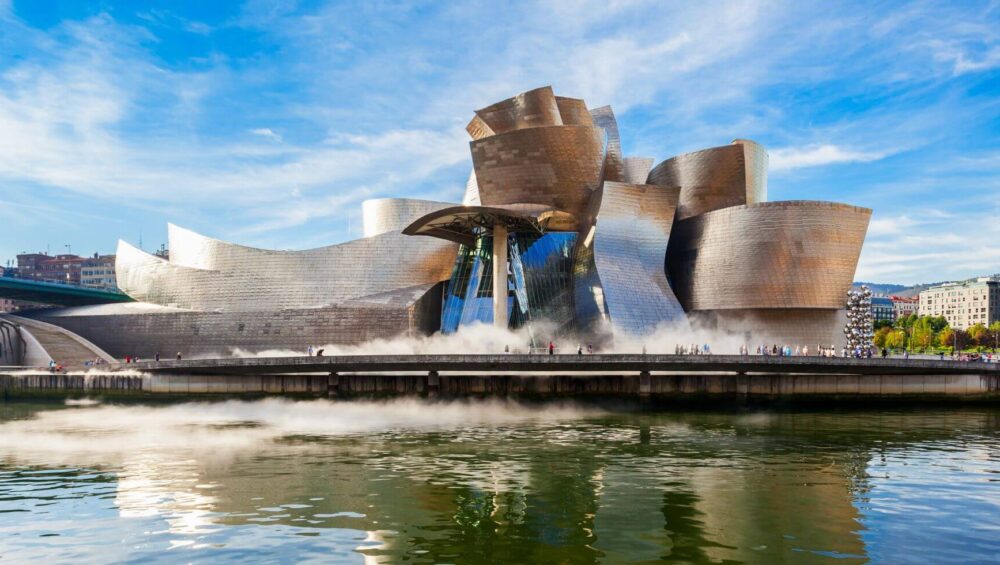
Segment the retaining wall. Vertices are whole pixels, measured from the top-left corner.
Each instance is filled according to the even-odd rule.
[[[868,398],[945,397],[957,399],[986,399],[1000,401],[1000,375],[785,375],[687,374],[543,375],[256,375],[241,376],[199,375],[56,375],[44,374],[0,374],[0,391],[5,398],[39,395],[110,395],[121,394],[150,395],[240,395],[283,394],[348,396],[361,395],[529,396],[554,397],[655,397],[660,398],[711,397],[727,398],[864,397]]]

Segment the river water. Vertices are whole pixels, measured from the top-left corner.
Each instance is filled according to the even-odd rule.
[[[1000,562],[1000,410],[981,408],[816,412],[691,412],[601,408],[572,404],[525,405],[507,402],[345,402],[269,399],[256,401],[196,402],[146,405],[79,402],[56,404],[0,403],[0,560],[52,562],[193,561],[480,563],[617,563],[671,560],[696,563],[947,563]]]

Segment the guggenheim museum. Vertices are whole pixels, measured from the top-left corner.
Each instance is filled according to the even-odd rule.
[[[354,344],[394,336],[457,332],[474,323],[529,331],[540,341],[570,337],[603,343],[628,336],[643,336],[670,326],[682,332],[694,328],[729,332],[750,343],[840,344],[843,310],[872,212],[868,209],[828,201],[767,201],[768,154],[762,145],[746,139],[662,160],[623,155],[618,126],[611,107],[588,108],[584,100],[557,96],[545,86],[477,110],[468,125],[472,167],[461,204],[391,197],[363,202],[363,238],[304,251],[274,251],[232,244],[169,225],[167,260],[120,241],[116,258],[117,284],[134,302],[35,311],[32,316],[75,332],[112,354],[150,357],[156,352],[223,356],[232,350],[303,349],[309,345]]]

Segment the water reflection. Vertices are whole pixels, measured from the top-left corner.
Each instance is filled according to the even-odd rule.
[[[1000,412],[986,409],[821,413],[614,413],[572,405],[527,406],[498,402],[425,405],[415,401],[380,403],[269,400],[256,402],[192,403],[156,406],[110,405],[64,407],[0,404],[0,554],[16,560],[47,554],[66,560],[90,558],[111,559],[339,559],[358,562],[644,562],[666,559],[693,562],[939,561],[988,560],[1000,550],[1000,459],[997,446]]]

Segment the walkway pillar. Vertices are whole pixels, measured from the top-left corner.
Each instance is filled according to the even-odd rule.
[[[507,307],[508,303],[507,280],[508,264],[508,232],[506,226],[498,224],[493,227],[493,255],[492,259],[493,273],[493,315],[495,327],[506,329],[508,325]]]

